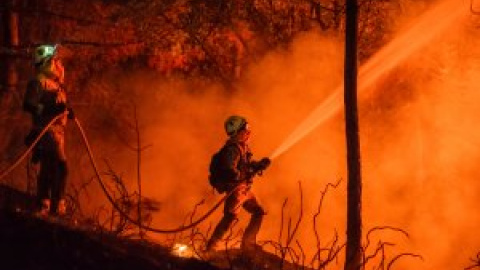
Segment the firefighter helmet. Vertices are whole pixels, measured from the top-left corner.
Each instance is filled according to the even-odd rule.
[[[34,53],[34,64],[37,65],[43,63],[51,58],[56,55],[57,51],[57,45],[41,45],[37,47],[36,46]]]
[[[228,117],[224,124],[226,133],[230,136],[232,136],[236,134],[238,132],[246,127],[247,123],[246,119],[243,117],[235,115],[231,115],[233,116]]]

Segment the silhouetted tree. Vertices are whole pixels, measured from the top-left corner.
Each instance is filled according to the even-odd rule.
[[[346,32],[345,65],[345,92],[344,96],[345,110],[347,153],[348,178],[347,187],[347,242],[346,251],[345,270],[359,270],[361,267],[361,254],[362,250],[361,243],[362,226],[361,211],[361,173],[360,158],[359,135],[358,121],[357,98],[357,44],[358,22],[358,4],[357,0],[347,0],[346,11]]]
[[[16,4],[16,0],[6,0],[6,8],[2,12],[4,31],[4,48],[7,49],[3,51],[2,56],[4,65],[2,65],[1,70],[4,75],[2,79],[1,85],[2,93],[9,91],[13,91],[16,89],[18,82],[18,76],[15,57],[13,53],[15,49],[19,46],[19,17],[18,13],[14,9]]]

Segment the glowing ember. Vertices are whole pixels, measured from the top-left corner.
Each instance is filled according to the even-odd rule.
[[[172,254],[173,254],[180,257],[186,257],[191,258],[189,257],[194,257],[194,252],[187,245],[179,243],[175,243],[172,249]]]

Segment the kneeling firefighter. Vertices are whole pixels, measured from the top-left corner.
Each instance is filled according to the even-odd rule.
[[[226,200],[224,206],[224,213],[223,217],[216,227],[212,235],[207,244],[206,249],[210,251],[214,250],[224,235],[236,219],[241,207],[251,214],[251,218],[242,238],[241,246],[243,250],[250,251],[260,248],[256,243],[256,236],[259,231],[263,217],[266,213],[262,206],[260,205],[251,190],[254,175],[260,174],[270,165],[270,158],[264,158],[259,161],[252,160],[252,154],[248,145],[251,133],[248,123],[244,117],[234,115],[229,117],[225,122],[225,129],[229,138],[225,144],[212,158],[210,166],[210,174],[209,179],[212,186],[220,193],[232,193]]]
[[[73,111],[67,107],[67,98],[65,90],[63,86],[64,80],[64,69],[61,61],[57,56],[57,46],[49,45],[41,45],[35,49],[34,54],[35,77],[29,81],[24,98],[23,109],[31,114],[32,122],[32,129],[25,139],[25,143],[30,146],[43,129],[56,117],[63,113],[50,127],[40,140],[33,150],[32,159],[32,163],[40,165],[37,177],[37,189],[38,211],[41,215],[52,214],[64,215],[66,211],[66,208],[64,196],[66,184],[67,172],[67,164],[64,149],[64,136],[67,118],[73,118]]]

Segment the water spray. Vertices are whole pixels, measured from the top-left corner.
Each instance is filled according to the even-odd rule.
[[[413,24],[407,29],[401,33],[366,62],[359,70],[358,88],[360,100],[364,100],[372,94],[372,85],[384,75],[402,63],[414,54],[432,42],[438,35],[446,30],[468,14],[469,8],[461,3],[457,0],[444,0],[426,12]],[[343,83],[334,90],[330,96],[319,105],[308,115],[270,156],[271,159],[275,159],[311,132],[317,127],[339,113],[343,107]]]

